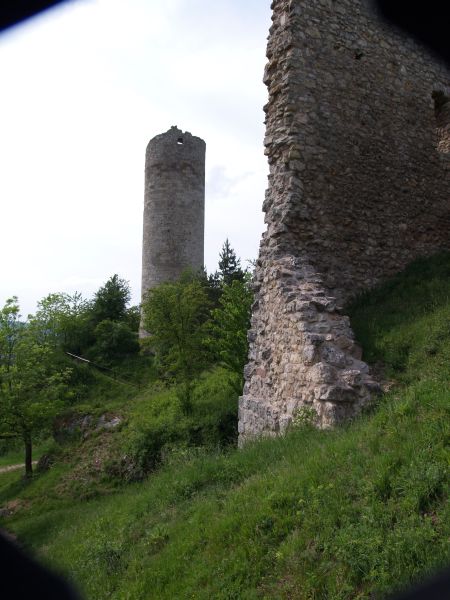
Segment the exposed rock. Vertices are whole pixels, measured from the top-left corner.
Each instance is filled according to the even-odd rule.
[[[78,435],[85,439],[94,431],[107,430],[113,429],[119,426],[123,420],[121,416],[106,413],[95,419],[91,414],[81,415],[71,415],[62,417],[56,420],[53,431],[53,436],[58,443],[62,443]]]
[[[97,420],[96,427],[97,430],[106,429],[113,429],[119,426],[122,422],[122,418],[118,416],[113,416],[103,415]]]
[[[68,414],[70,415],[65,415],[56,419],[53,426],[53,436],[56,441],[61,444],[71,439],[75,436],[79,435],[83,436],[91,428],[93,421],[93,416],[88,414],[84,415],[74,414]]]
[[[46,453],[48,454],[43,454],[37,462],[36,469],[40,472],[45,472],[49,470],[54,463],[55,459],[54,455],[50,454]]]

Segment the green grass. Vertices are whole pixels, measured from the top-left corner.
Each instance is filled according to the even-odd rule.
[[[82,363],[73,359],[68,359],[67,363],[73,368],[73,376],[74,406],[78,408],[89,408],[89,410],[99,412],[123,406],[127,401],[131,400],[141,391],[146,389],[150,384],[156,380],[157,375],[151,357],[138,355],[132,355],[124,362],[118,362],[105,368],[95,366]]]
[[[450,350],[450,258],[447,252],[430,259],[417,260],[407,270],[376,290],[361,296],[350,308],[353,329],[364,350],[364,358],[372,364],[379,362],[385,367],[386,374],[405,384],[421,377],[432,375],[431,371],[438,376],[448,374],[448,361]]]
[[[157,447],[153,469],[145,481],[121,485],[116,475],[93,478],[88,485],[97,490],[96,498],[77,493],[66,483],[73,480],[75,465],[64,461],[27,484],[15,473],[0,476],[0,503],[18,497],[23,505],[4,522],[36,555],[74,580],[88,599],[271,599],[338,600],[379,598],[418,579],[449,562],[450,511],[448,502],[450,449],[450,256],[445,255],[415,264],[397,279],[354,303],[350,310],[354,327],[364,347],[364,356],[397,383],[369,414],[335,431],[317,431],[306,426],[292,431],[284,438],[260,440],[239,451],[213,442],[229,425],[229,392],[224,391],[224,375],[219,370],[206,375],[198,387],[194,415],[182,417],[173,390],[141,391],[125,410],[127,422],[116,435],[118,447],[149,457]],[[74,464],[106,441],[103,434],[74,446]]]
[[[19,464],[24,463],[24,450],[19,447],[15,447],[15,446],[9,450],[2,455],[0,455],[0,468],[11,465]]]
[[[15,441],[11,448],[11,449],[0,455],[0,468],[12,465],[23,464],[25,459],[24,456],[24,450],[19,442]],[[39,442],[35,447],[33,453],[33,460],[38,460],[42,455],[48,451],[52,444],[52,439]]]

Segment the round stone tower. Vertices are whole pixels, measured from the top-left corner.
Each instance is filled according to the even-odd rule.
[[[187,267],[197,271],[204,266],[204,215],[205,193],[205,153],[206,145],[203,140],[173,126],[170,130],[151,139],[146,150],[144,211],[143,226],[142,299],[150,288],[164,282],[176,280]]]

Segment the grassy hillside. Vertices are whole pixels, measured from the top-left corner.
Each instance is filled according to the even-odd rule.
[[[181,416],[171,390],[143,389],[121,406],[116,397],[114,410],[124,420],[116,430],[96,431],[60,450],[60,457],[51,469],[25,485],[17,472],[0,475],[0,504],[17,503],[3,525],[46,562],[72,578],[88,598],[171,599],[175,598],[234,599],[273,598],[324,599],[383,598],[391,590],[406,585],[449,562],[450,510],[448,505],[450,421],[450,258],[448,254],[417,263],[388,284],[355,302],[350,309],[355,330],[364,348],[365,357],[383,376],[389,390],[370,413],[337,431],[316,431],[304,423],[284,438],[258,441],[239,451],[227,444],[234,436],[235,399],[220,370],[207,374],[197,388],[193,415]],[[127,457],[132,457],[131,480],[148,473],[144,480],[127,483]]]

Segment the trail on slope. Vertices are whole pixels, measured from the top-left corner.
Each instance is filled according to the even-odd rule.
[[[4,467],[0,467],[0,474],[20,469],[25,467],[24,463],[20,464],[10,465]],[[36,465],[38,461],[37,460],[33,461],[32,462],[32,466]]]

